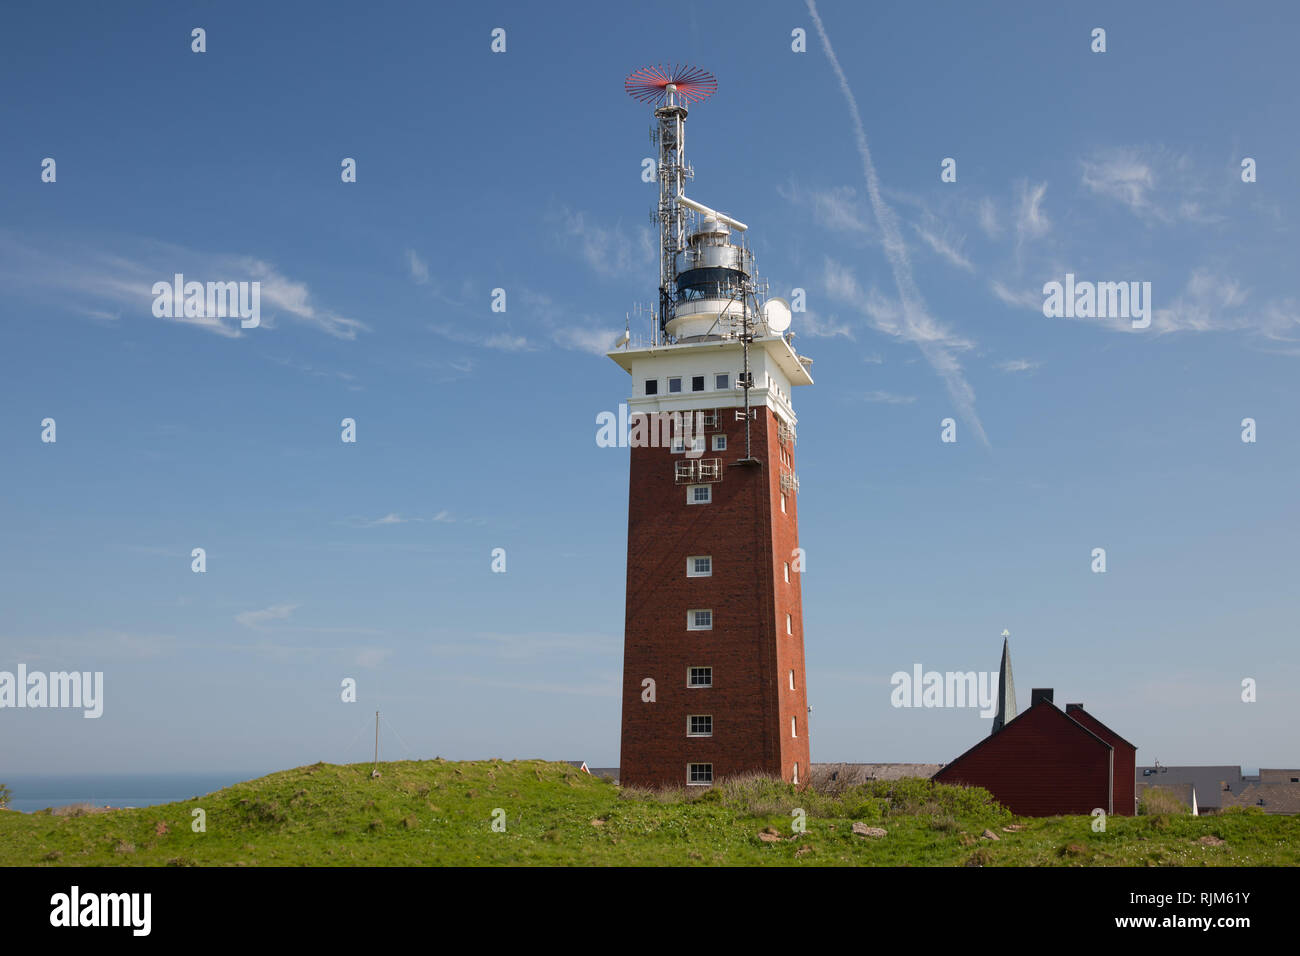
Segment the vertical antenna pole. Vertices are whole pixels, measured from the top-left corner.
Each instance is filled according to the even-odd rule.
[[[746,459],[752,459],[751,441],[749,392],[752,385],[749,358],[749,350],[751,337],[748,318],[745,317],[742,338],[744,353],[744,407],[746,438]]]
[[[377,773],[378,751],[379,723],[379,711],[376,711],[375,738],[374,769]]]

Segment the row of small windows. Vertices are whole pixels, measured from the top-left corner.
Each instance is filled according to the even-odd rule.
[[[702,392],[706,390],[707,375],[696,375],[688,377],[677,376],[667,378],[667,393],[672,394],[682,393],[684,389],[684,383],[689,382],[691,392]],[[714,390],[729,390],[731,386],[731,373],[713,373]],[[645,384],[645,395],[659,395],[659,379],[646,379]]]
[[[723,434],[712,435],[712,450],[717,451],[727,450],[727,436]],[[674,437],[671,444],[671,453],[676,454],[684,454],[686,450],[684,437]],[[693,436],[692,441],[692,452],[703,452],[705,448],[706,436]]]

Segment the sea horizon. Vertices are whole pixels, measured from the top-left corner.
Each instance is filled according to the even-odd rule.
[[[26,813],[81,803],[113,808],[144,807],[189,800],[274,771],[241,771],[215,772],[193,771],[189,772],[42,773],[0,774],[0,783],[8,787],[11,793],[8,809]]]

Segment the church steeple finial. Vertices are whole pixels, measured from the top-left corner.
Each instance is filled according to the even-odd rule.
[[[996,734],[1009,722],[1017,716],[1017,709],[1009,650],[1009,630],[1003,629],[1004,644],[999,676],[997,703],[997,711],[994,717],[991,734]]]

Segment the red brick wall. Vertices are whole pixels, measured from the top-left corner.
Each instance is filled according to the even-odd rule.
[[[807,693],[805,683],[804,644],[801,595],[802,574],[794,570],[796,559],[792,552],[799,546],[797,515],[797,493],[786,491],[786,512],[782,514],[780,478],[783,471],[795,475],[795,444],[789,440],[784,446],[789,464],[781,463],[778,436],[778,417],[768,412],[765,416],[767,448],[772,449],[768,469],[771,519],[773,607],[776,631],[776,663],[780,720],[781,776],[791,780],[794,764],[798,763],[800,783],[806,782],[810,763]],[[797,720],[797,736],[791,737],[791,716]],[[784,567],[785,563],[791,564],[790,581],[785,582]],[[792,617],[791,635],[786,632],[786,613]],[[790,690],[789,673],[794,670],[794,690]]]
[[[1110,749],[1052,705],[1045,703],[1034,706],[1001,730],[943,768],[933,777],[937,782],[985,787],[1002,804],[1020,816],[1044,816],[1091,813],[1092,809],[1110,807]]]
[[[1136,748],[1120,737],[1085,710],[1066,711],[1068,715],[1114,747],[1113,813],[1117,815],[1136,816]]]
[[[745,455],[744,425],[730,408],[719,408],[719,429],[707,431],[709,442],[703,457],[722,459],[723,479],[713,483],[713,502],[688,506],[685,485],[675,483],[674,463],[685,458],[665,448],[630,448],[628,551],[620,778],[625,785],[684,785],[689,762],[713,763],[714,779],[755,769],[790,779],[797,760],[803,780],[809,764],[798,575],[785,584],[783,568],[797,542],[795,495],[787,496],[787,514],[780,513],[779,480],[781,473],[774,416],[764,406],[752,423],[752,454],[764,463],[759,466],[730,466]],[[687,716],[704,713],[713,716],[713,737],[687,737]],[[711,631],[687,631],[688,609],[712,608],[715,623]],[[705,689],[687,688],[687,668],[694,665],[713,667],[713,687]],[[686,557],[707,554],[713,557],[712,577],[687,578]],[[655,679],[657,701],[642,702],[642,680]],[[712,435],[727,434],[727,450],[712,452]],[[794,635],[785,635],[785,613],[793,615]],[[791,716],[798,718],[798,738],[790,738]],[[796,691],[789,691],[788,671],[795,670]]]

